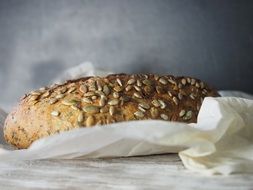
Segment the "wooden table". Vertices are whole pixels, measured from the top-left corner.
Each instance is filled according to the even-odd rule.
[[[17,189],[21,190],[26,189],[110,189],[181,189],[222,189],[229,190],[233,189],[237,190],[242,189],[253,189],[253,175],[247,175],[215,176],[205,176],[186,170],[183,166],[179,158],[176,154],[170,154],[166,155],[150,156],[124,158],[116,158],[80,160],[47,160],[14,162],[0,163],[0,189]]]

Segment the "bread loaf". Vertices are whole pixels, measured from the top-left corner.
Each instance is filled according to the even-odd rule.
[[[150,74],[140,74],[134,75],[120,74],[116,74],[105,77],[91,77],[81,78],[77,80],[68,81],[63,84],[46,87],[31,92],[23,97],[18,105],[8,116],[5,122],[4,132],[4,136],[7,142],[21,149],[29,147],[31,143],[40,138],[53,134],[81,127],[92,127],[98,125],[104,125],[116,122],[135,120],[145,120],[149,119],[184,122],[188,123],[195,122],[203,99],[207,96],[218,96],[217,92],[198,79],[187,77],[161,76]]]

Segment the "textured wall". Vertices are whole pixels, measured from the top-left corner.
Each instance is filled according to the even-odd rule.
[[[1,91],[0,106],[9,109],[9,105],[13,105],[20,96],[28,90],[44,85],[65,69],[86,60],[92,61],[97,65],[119,72],[146,72],[169,73],[180,75],[191,75],[207,81],[220,89],[235,89],[253,93],[253,84],[251,76],[253,72],[253,27],[252,23],[253,13],[253,1],[215,0],[152,0],[109,0],[91,1],[45,0],[41,1],[25,0],[0,0],[0,87]]]

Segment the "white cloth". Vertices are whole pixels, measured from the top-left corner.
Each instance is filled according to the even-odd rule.
[[[233,97],[223,97],[215,98],[207,97],[204,101],[201,107],[196,124],[188,124],[153,120],[125,122],[112,124],[103,127],[83,128],[69,131],[54,135],[35,141],[28,150],[8,150],[4,147],[0,149],[0,160],[28,160],[52,158],[55,159],[62,158],[63,159],[109,157],[143,155],[165,153],[178,153],[185,167],[191,170],[206,174],[226,174],[236,173],[253,172],[253,100]]]

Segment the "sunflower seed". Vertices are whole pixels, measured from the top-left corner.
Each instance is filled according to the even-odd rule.
[[[125,88],[126,92],[127,92],[131,90],[132,88],[133,87],[129,85]]]
[[[56,103],[58,100],[54,98],[53,98],[49,100],[49,103],[52,104]]]
[[[140,105],[139,106],[145,109],[150,109],[150,105],[148,103],[142,102],[138,104]]]
[[[139,92],[141,91],[141,88],[137,86],[134,86],[135,90]]]
[[[119,86],[123,86],[121,80],[118,78],[116,78],[116,80],[119,85]]]
[[[83,107],[83,111],[85,111],[87,113],[94,114],[99,112],[100,111],[98,107],[96,106],[90,105],[85,106]]]
[[[159,114],[159,112],[157,108],[152,107],[150,110],[150,111],[152,118],[157,118]]]
[[[29,93],[33,96],[40,96],[41,94],[42,93],[37,91],[33,91]]]
[[[208,93],[206,89],[203,89],[202,92],[202,94],[206,95]]]
[[[166,106],[165,102],[159,99],[158,101],[160,105],[161,109],[165,109],[166,107]]]
[[[86,93],[88,90],[87,86],[85,85],[81,85],[79,88],[79,89],[82,93]]]
[[[154,99],[154,101],[153,99],[151,103],[156,107],[160,107],[160,104],[158,100]]]
[[[138,81],[137,79],[136,83],[139,88],[140,86],[141,88],[142,84],[139,79]]]
[[[75,105],[71,105],[70,107],[74,110],[79,110],[79,108]]]
[[[190,98],[194,100],[195,98],[195,96],[192,92],[190,95]]]
[[[102,96],[100,99],[99,104],[101,107],[105,106],[106,102],[106,100],[105,96]]]
[[[112,106],[114,105],[118,105],[119,101],[118,99],[113,99],[109,101],[108,104]]]
[[[197,81],[195,85],[197,88],[200,88],[200,85]]]
[[[95,94],[95,92],[88,92],[84,94],[85,97],[94,96]]]
[[[168,120],[169,118],[167,115],[163,114],[161,114],[160,117],[164,120]]]
[[[137,92],[136,92],[132,95],[137,98],[142,98],[141,94]]]
[[[142,118],[144,117],[144,113],[140,111],[137,111],[133,114],[137,117]]]
[[[146,110],[140,106],[138,106],[138,109],[142,112],[146,112]]]
[[[52,111],[51,114],[53,116],[59,116],[60,113],[57,111]]]
[[[50,92],[48,91],[46,91],[42,96],[42,98],[46,98],[50,96]]]
[[[98,91],[102,91],[102,86],[100,82],[101,81],[97,81],[97,89]]]
[[[186,79],[189,84],[191,83],[191,80],[188,76],[187,79]]]
[[[166,85],[168,83],[164,78],[160,78],[159,81],[161,84]]]
[[[183,96],[181,93],[178,93],[178,99],[181,100],[182,100]]]
[[[89,127],[95,124],[95,118],[92,116],[88,116],[86,120],[86,126]]]
[[[109,95],[110,94],[110,90],[108,86],[106,85],[103,86],[103,93],[104,91],[105,95]]]
[[[84,121],[84,116],[82,111],[81,113],[79,113],[77,120],[80,124],[81,123]]]
[[[181,78],[181,83],[184,85],[186,85],[186,81],[187,82],[185,78],[183,78],[182,80]]]
[[[111,106],[109,108],[109,113],[112,117],[115,113],[115,107]]]
[[[172,97],[173,96],[171,92],[169,91],[167,92],[170,97]]]
[[[196,81],[196,80],[192,78],[191,81],[191,85],[194,85]]]
[[[113,92],[113,97],[115,98],[119,98],[119,93],[117,92]]]
[[[172,84],[176,84],[175,80],[171,79],[168,79],[168,82]]]
[[[179,117],[183,117],[185,114],[187,112],[183,109],[182,109],[179,114]]]
[[[59,95],[55,95],[57,96],[54,98],[59,99],[60,99],[64,97],[66,95],[62,94],[57,94]]]
[[[178,99],[175,97],[173,97],[173,101],[177,106],[178,104]]]
[[[192,113],[193,115],[192,111],[187,111],[184,117],[183,116],[183,120],[190,120],[192,117]]]
[[[91,97],[92,100],[96,100],[97,99],[97,95],[96,97],[95,95]]]
[[[151,86],[152,84],[151,80],[146,79],[142,81],[142,83],[148,86]]]
[[[89,98],[85,97],[81,99],[83,100],[82,101],[85,103],[87,103],[91,104],[92,102],[93,101]]]
[[[66,92],[70,93],[74,92],[76,89],[76,87],[72,87]]]
[[[130,85],[135,83],[136,81],[136,80],[132,78],[133,79],[129,79],[127,83],[128,84]]]

